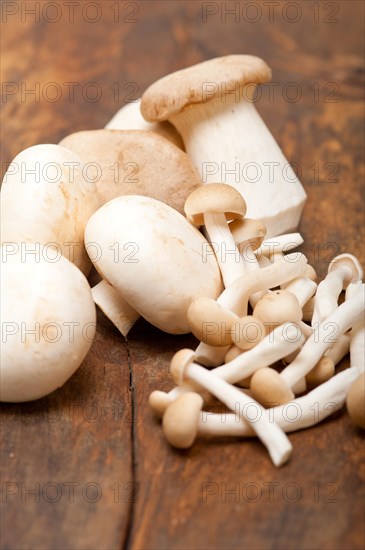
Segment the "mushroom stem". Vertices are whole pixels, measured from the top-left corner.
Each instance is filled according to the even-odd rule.
[[[140,316],[138,312],[136,312],[113,286],[109,284],[106,280],[102,280],[92,288],[91,292],[95,303],[119,330],[124,337],[126,337],[133,326]]]
[[[317,363],[333,342],[334,337],[338,340],[342,334],[343,334],[358,322],[364,314],[365,306],[365,285],[361,285],[361,288],[350,298],[337,308],[335,312],[319,325],[304,345],[301,351],[293,362],[286,367],[280,374],[283,380],[292,388],[302,377],[306,376]]]
[[[248,396],[213,373],[194,363],[191,363],[185,366],[183,375],[206,389],[223,403],[231,410],[237,413],[239,417],[247,421],[260,439],[267,448],[271,458],[275,466],[280,466],[289,460],[292,450],[292,445],[284,433],[276,424],[271,422],[267,411],[258,403]],[[249,415],[251,406],[255,409],[256,419],[252,420]]]
[[[263,256],[269,258],[275,254],[283,254],[283,253],[298,247],[303,244],[304,240],[300,233],[292,233],[288,234],[280,235],[276,237],[264,240],[260,247],[254,252],[259,259]]]
[[[224,286],[227,287],[246,272],[245,263],[237,247],[226,220],[225,214],[219,213],[204,213],[204,224],[211,244],[216,256],[222,275]]]
[[[355,367],[345,370],[336,375],[304,396],[283,405],[267,409],[270,419],[286,432],[291,432],[307,428],[315,425],[343,407],[350,385],[360,376],[357,368]],[[207,436],[255,436],[251,425],[233,414],[214,414],[207,412],[202,412],[200,418],[197,434]],[[289,413],[292,408],[295,418]]]
[[[226,93],[225,98],[219,97],[196,107],[190,107],[173,116],[170,120],[182,136],[188,154],[201,174],[203,183],[211,183],[217,180],[217,173],[221,175],[220,179],[233,186],[244,196],[248,206],[248,216],[262,220],[267,227],[269,235],[280,234],[297,226],[306,196],[293,170],[273,137],[257,112],[248,87],[242,89],[242,96],[247,98],[238,102],[234,93]],[[285,208],[276,208],[278,191],[285,199]],[[249,180],[249,167],[255,170],[255,182]],[[270,180],[269,170],[271,166],[275,176]]]
[[[242,353],[234,359],[214,369],[214,374],[229,383],[234,384],[250,376],[259,369],[273,364],[281,359],[289,353],[294,351],[300,347],[304,341],[304,337],[298,331],[298,327],[292,323],[288,323],[275,329],[254,347],[247,351]],[[159,392],[152,392],[150,399],[150,405],[159,416],[168,404],[172,402],[183,393],[197,389],[196,385],[185,383],[174,388],[167,393]]]
[[[302,309],[306,303],[316,294],[317,284],[308,277],[305,276],[297,278],[287,283],[282,284],[281,288],[291,292],[296,296],[299,302]]]
[[[303,254],[298,253],[293,255],[294,259],[290,254],[270,265],[254,272],[247,273],[243,276],[237,279],[228,287],[223,292],[217,300],[220,305],[241,317],[247,315],[247,306],[249,297],[255,292],[271,288],[278,286],[284,282],[291,280],[304,274],[306,269],[307,260]],[[225,354],[229,348],[225,347],[218,348],[202,343],[196,348],[196,357],[198,361],[206,365],[213,366],[217,366],[223,363]]]
[[[365,372],[365,322],[363,316],[358,322],[354,324],[350,332],[350,358],[351,366],[358,368],[360,372]],[[346,300],[347,300],[354,296],[361,286],[361,281],[349,284],[346,290]]]

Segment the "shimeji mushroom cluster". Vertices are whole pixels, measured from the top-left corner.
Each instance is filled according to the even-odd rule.
[[[15,402],[37,399],[59,388],[75,372],[89,351],[95,332],[95,303],[125,337],[140,316],[163,331],[173,334],[193,333],[200,342],[195,350],[181,349],[171,358],[171,373],[176,386],[168,392],[153,391],[148,402],[162,420],[164,434],[173,447],[189,448],[198,436],[257,436],[264,443],[274,464],[279,466],[290,458],[292,447],[286,433],[313,425],[342,407],[347,399],[347,409],[355,424],[365,428],[364,391],[364,288],[360,263],[351,254],[341,254],[331,262],[325,279],[317,285],[316,274],[303,254],[294,250],[304,242],[297,229],[306,196],[305,191],[255,108],[253,100],[257,84],[270,80],[271,71],[263,60],[249,55],[233,55],[211,60],[169,75],[151,85],[140,100],[122,108],[103,130],[77,132],[66,137],[57,145],[36,145],[20,153],[7,169],[1,193],[2,335],[1,401]],[[230,413],[215,414],[203,409],[209,394],[217,398]],[[351,367],[336,374],[336,366],[350,350]],[[253,183],[247,177],[247,167],[256,167],[260,176]],[[345,300],[339,305],[341,290],[346,290]],[[90,177],[90,167],[96,169],[96,177]]]

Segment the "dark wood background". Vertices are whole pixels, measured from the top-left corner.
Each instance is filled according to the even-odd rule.
[[[170,337],[140,321],[125,341],[100,313],[96,340],[84,364],[62,389],[37,402],[18,405],[2,405],[2,514],[1,549],[178,549],[360,549],[364,547],[364,449],[362,435],[353,427],[344,411],[315,428],[289,436],[295,448],[291,462],[279,470],[273,467],[263,447],[255,441],[224,440],[198,441],[190,451],[178,452],[168,446],[146,403],[149,392],[156,388],[171,388],[167,365],[175,350],[194,343],[193,337]],[[224,3],[191,1],[90,2],[79,0],[72,19],[66,2],[24,2],[2,2],[2,170],[21,149],[39,143],[57,143],[62,137],[77,130],[102,128],[123,103],[140,95],[147,86],[162,75],[212,57],[235,53],[249,53],[263,57],[273,69],[274,87],[265,86],[257,106],[288,158],[298,164],[308,197],[300,228],[305,239],[304,252],[322,277],[332,256],[345,250],[358,255],[364,264],[363,151],[363,74],[364,10],[362,1],[276,2],[271,7],[265,2],[225,2],[226,10],[235,9],[237,15],[225,13]],[[62,95],[54,101],[55,88],[49,83],[56,83]],[[74,83],[74,97],[68,93],[70,86]]]

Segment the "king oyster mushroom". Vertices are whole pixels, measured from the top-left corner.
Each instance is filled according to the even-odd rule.
[[[168,75],[152,84],[142,96],[141,111],[145,119],[151,122],[170,121],[181,134],[188,154],[202,176],[203,183],[210,183],[219,180],[235,187],[247,201],[247,217],[261,220],[266,225],[268,237],[288,232],[297,227],[306,198],[306,194],[295,173],[268,129],[255,109],[254,98],[256,85],[271,80],[271,70],[262,59],[248,55],[229,55],[204,62]],[[251,176],[250,169],[255,173]]]
[[[115,199],[106,204],[91,217],[86,227],[85,236],[86,245],[93,242],[98,244],[102,253],[94,262],[96,269],[120,296],[136,311],[149,322],[164,331],[175,334],[191,332],[187,316],[188,308],[194,299],[201,296],[217,298],[222,290],[222,282],[218,265],[213,255],[203,255],[209,245],[199,231],[194,227],[178,212],[162,202],[144,196],[126,195]],[[108,317],[108,307],[109,295],[106,291],[105,301],[100,294],[98,304]]]

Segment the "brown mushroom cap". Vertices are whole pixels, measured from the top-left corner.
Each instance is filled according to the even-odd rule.
[[[153,132],[141,130],[110,130],[105,129],[79,132],[69,135],[59,143],[77,153],[85,163],[96,163],[99,168],[99,178],[96,184],[103,204],[121,195],[142,195],[157,199],[167,204],[182,213],[185,201],[188,195],[202,184],[199,174],[186,153],[161,136]],[[90,168],[90,178],[97,173]]]
[[[185,378],[185,370],[189,364],[194,361],[195,352],[190,349],[184,348],[175,353],[171,361],[170,366],[170,370],[172,377],[174,381],[177,385],[181,385]]]
[[[229,346],[232,342],[232,327],[238,319],[237,315],[221,306],[218,302],[212,299],[204,297],[199,297],[192,302],[188,310],[187,315],[188,320],[192,333],[201,341],[209,345],[221,347]]]
[[[231,55],[212,59],[178,71],[159,79],[146,90],[142,97],[141,106],[141,113],[147,121],[163,121],[180,112],[190,105],[205,103],[219,97],[238,84],[242,86],[252,83],[261,83],[271,81],[271,71],[267,64],[260,58],[248,55]],[[216,83],[213,93],[206,94],[204,90],[204,83]]]
[[[335,365],[333,361],[330,357],[323,356],[318,362],[315,366],[305,377],[307,382],[308,386],[312,387],[316,387],[330,379],[335,373]]]
[[[213,183],[198,187],[187,197],[184,208],[186,216],[189,222],[197,226],[204,225],[204,214],[209,213],[220,213],[225,214],[227,221],[242,219],[246,213],[246,203],[241,194],[233,187],[229,185],[221,183]]]
[[[344,290],[350,283],[354,283],[362,279],[363,271],[361,266],[357,258],[351,254],[345,253],[334,258],[330,264],[328,270],[329,273],[337,268],[337,267],[342,266],[348,267],[351,271],[351,276],[344,280]]]
[[[284,404],[294,399],[294,393],[280,376],[278,372],[269,367],[265,367],[258,370],[252,375],[250,387],[253,398],[265,407],[271,407]]]
[[[259,220],[247,218],[243,218],[245,219],[233,221],[229,227],[240,252],[243,253],[244,249],[247,245],[251,246],[252,250],[255,250],[260,247],[266,235],[266,227],[264,223]]]
[[[302,309],[296,296],[289,291],[283,290],[275,290],[264,295],[257,303],[253,312],[253,316],[262,320],[268,328],[275,328],[275,326],[289,322],[298,323],[302,318]]]
[[[352,384],[348,393],[346,403],[347,409],[353,423],[359,427],[365,429],[365,373],[362,373]]]
[[[199,394],[192,392],[186,392],[178,397],[174,402],[169,405],[163,417],[163,428],[164,434],[168,442],[173,446],[177,448],[189,448],[193,444],[198,432],[198,428],[200,415],[203,405],[203,399]]]

